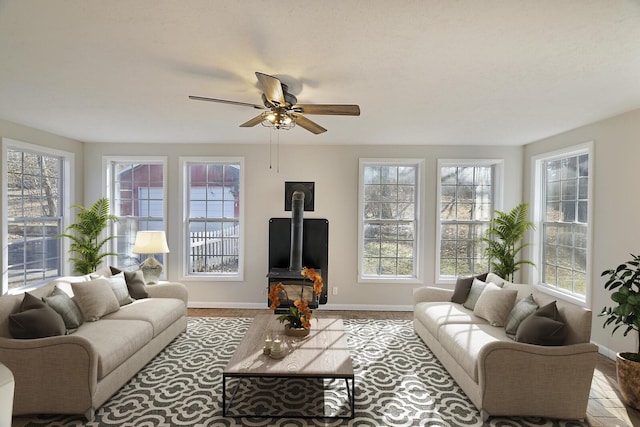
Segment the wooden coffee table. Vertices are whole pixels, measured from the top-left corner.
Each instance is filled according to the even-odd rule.
[[[275,415],[259,415],[271,417],[322,418],[353,418],[355,406],[354,372],[343,323],[341,319],[314,318],[309,336],[302,338],[285,336],[283,324],[278,321],[275,315],[265,314],[256,316],[254,320],[232,358],[223,371],[223,386],[222,395],[223,416],[238,417],[259,416],[255,414],[230,414],[229,410],[232,405],[237,389],[244,378],[272,378],[289,379],[293,378],[318,379],[344,379],[349,403],[349,415],[341,416],[306,416],[281,414]],[[285,354],[281,359],[272,358],[268,355],[263,354],[264,342],[267,335],[280,336]],[[237,378],[236,385],[227,401],[227,384],[230,378]]]

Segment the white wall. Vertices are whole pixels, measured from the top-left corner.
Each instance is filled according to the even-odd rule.
[[[180,174],[178,156],[241,156],[245,158],[245,202],[246,206],[245,277],[244,282],[218,282],[210,281],[188,282],[191,306],[212,307],[266,307],[266,276],[268,265],[268,220],[272,217],[290,217],[290,212],[284,212],[284,181],[315,181],[315,212],[305,212],[305,218],[327,218],[329,222],[329,287],[339,287],[337,296],[329,295],[329,303],[326,308],[408,309],[411,304],[412,289],[417,285],[377,284],[357,284],[357,245],[358,159],[362,157],[373,158],[419,158],[425,160],[424,180],[425,228],[421,233],[425,241],[424,266],[424,284],[433,283],[434,276],[436,209],[436,166],[438,158],[501,158],[505,160],[504,207],[511,208],[521,200],[522,176],[522,147],[404,146],[385,147],[373,146],[280,145],[280,172],[269,168],[269,145],[167,144],[85,144],[85,204],[89,204],[104,191],[101,169],[102,156],[119,155],[155,155],[168,157],[167,181],[168,185],[168,241],[170,248],[177,248],[180,237],[179,199],[178,184]],[[168,253],[166,269],[169,280],[178,280],[180,276],[180,254]]]
[[[591,308],[594,312],[592,327],[592,341],[613,351],[638,351],[637,334],[623,338],[621,329],[612,337],[612,328],[603,329],[603,319],[596,316],[605,305],[611,305],[610,293],[604,289],[604,281],[600,275],[602,271],[614,267],[630,258],[629,253],[640,254],[640,228],[639,224],[640,202],[640,194],[638,190],[640,153],[640,110],[636,110],[527,145],[524,150],[524,201],[530,201],[531,174],[531,158],[536,155],[588,141],[594,141],[594,170],[589,173],[594,186],[593,215],[590,221],[593,228],[591,283],[592,295]]]

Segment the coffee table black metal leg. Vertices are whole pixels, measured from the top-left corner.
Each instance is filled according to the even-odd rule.
[[[350,418],[354,418],[355,416],[355,379],[353,378],[345,378],[346,388],[351,410],[351,414]],[[351,381],[351,386],[350,388],[349,381],[350,379]]]
[[[228,416],[228,412],[231,405],[236,394],[243,379],[242,377],[238,377],[238,379],[237,383],[230,396],[228,404],[226,402],[226,381],[227,377],[223,374],[223,392],[222,390],[223,398],[223,417],[224,417]]]

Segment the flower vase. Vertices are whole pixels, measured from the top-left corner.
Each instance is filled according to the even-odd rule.
[[[298,337],[305,337],[310,334],[310,329],[302,328],[298,328],[294,327],[290,324],[286,324],[285,327],[285,334],[289,336]]]

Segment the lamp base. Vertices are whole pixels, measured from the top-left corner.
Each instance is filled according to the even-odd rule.
[[[140,269],[143,273],[145,284],[153,284],[158,283],[161,274],[163,269],[162,264],[155,259],[153,255],[149,255],[147,259],[140,265]]]

